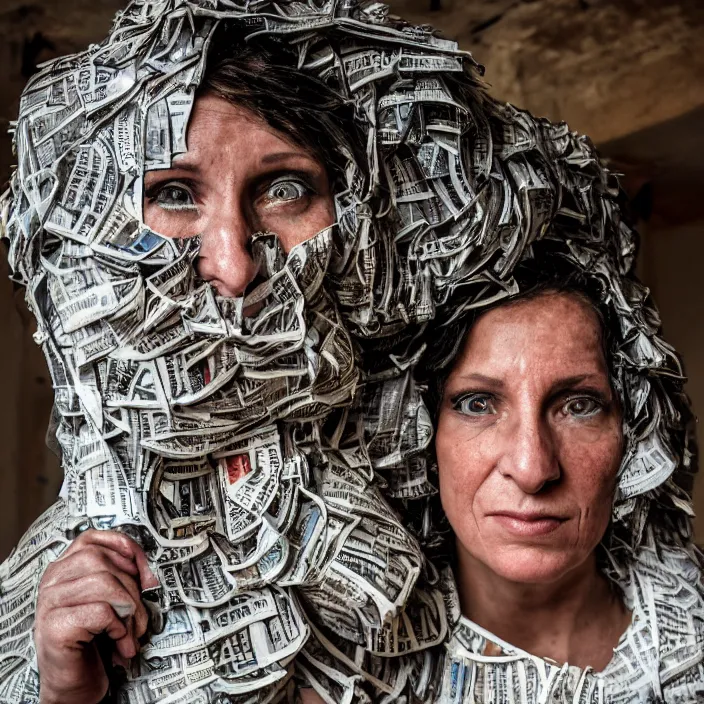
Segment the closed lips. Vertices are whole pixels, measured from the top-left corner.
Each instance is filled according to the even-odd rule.
[[[499,516],[513,519],[518,521],[535,522],[533,521],[550,520],[563,521],[568,519],[564,517],[542,513],[523,513],[508,511],[497,511],[489,514],[488,515],[500,517]]]
[[[549,534],[558,529],[567,519],[560,517],[537,513],[526,513],[507,512],[503,513],[495,513],[490,515],[505,531],[519,537],[536,537]]]

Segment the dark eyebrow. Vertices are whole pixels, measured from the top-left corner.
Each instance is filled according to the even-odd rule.
[[[504,387],[504,382],[500,379],[492,377],[479,373],[472,373],[464,375],[458,375],[458,379],[465,381],[475,382],[492,389],[499,389]]]
[[[145,173],[154,173],[160,171],[168,172],[177,170],[194,173],[200,171],[199,164],[187,161],[188,157],[188,152],[181,155],[177,155],[172,161],[171,169],[151,169]],[[281,162],[293,158],[303,159],[309,161],[315,161],[313,157],[304,152],[289,151],[266,154],[261,160],[261,164],[268,164]]]
[[[549,397],[553,398],[582,384],[583,382],[591,380],[598,383],[596,385],[601,388],[603,385],[603,380],[601,376],[593,373],[589,373],[587,374],[577,375],[559,380],[550,388]]]
[[[167,174],[171,171],[183,171],[193,173],[200,171],[198,164],[193,163],[186,161],[181,162],[176,156],[172,162],[171,168],[165,169],[150,169],[145,171],[145,175],[150,174],[157,174],[162,173]]]
[[[288,160],[288,159],[295,158],[304,159],[310,161],[315,161],[307,152],[288,151],[286,152],[279,152],[265,155],[261,160],[261,164],[266,164],[275,163]]]
[[[589,373],[587,374],[577,375],[560,379],[553,384],[548,393],[548,397],[555,397],[568,390],[573,389],[584,382],[590,380],[602,382],[600,375]],[[474,382],[479,384],[490,390],[502,390],[505,385],[502,379],[489,376],[479,373],[471,373],[464,375],[458,375],[458,378],[465,382]],[[601,387],[603,383],[597,384]]]

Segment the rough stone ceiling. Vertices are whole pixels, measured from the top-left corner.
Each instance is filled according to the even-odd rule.
[[[471,51],[487,68],[486,79],[496,96],[553,119],[565,120],[577,130],[590,134],[596,143],[602,143],[679,116],[704,104],[704,54],[701,50],[704,33],[704,3],[699,0],[508,0],[439,0],[441,10],[429,12],[430,0],[391,0],[391,6],[399,14],[419,22],[430,22]]]

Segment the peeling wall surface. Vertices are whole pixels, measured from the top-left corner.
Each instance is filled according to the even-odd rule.
[[[498,0],[491,2],[474,2],[470,0],[441,0],[441,11],[428,12],[428,0],[396,0],[392,5],[397,12],[415,21],[432,23],[471,51],[487,70],[486,78],[496,96],[553,120],[565,120],[576,130],[589,134],[598,145],[674,118],[702,105],[704,94],[701,78],[704,73],[704,56],[701,51],[701,37],[704,30],[704,3],[694,0]]]
[[[432,24],[473,54],[486,68],[485,78],[495,96],[555,120],[566,120],[573,129],[589,134],[624,177],[622,181],[642,221],[643,238],[640,269],[661,307],[665,333],[684,355],[695,409],[704,414],[704,365],[699,328],[704,308],[704,290],[699,273],[704,256],[704,89],[704,54],[700,48],[704,29],[704,2],[695,0],[393,0],[392,10],[412,21]],[[58,461],[45,446],[44,438],[52,400],[52,388],[41,352],[32,339],[32,321],[22,303],[22,294],[9,280],[4,253],[0,268],[0,327],[3,401],[0,407],[0,558],[4,558],[29,523],[53,500],[62,481]],[[40,0],[33,2],[0,0],[0,185],[8,179],[13,159],[7,129],[17,112],[19,95],[26,80],[43,60],[79,50],[105,36],[114,15],[125,3],[118,0]],[[699,516],[698,535],[704,536],[704,490],[694,491]],[[704,435],[699,427],[700,444],[704,444]]]

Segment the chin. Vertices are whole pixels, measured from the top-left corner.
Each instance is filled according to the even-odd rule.
[[[543,547],[529,546],[516,546],[509,549],[497,549],[487,559],[482,560],[489,569],[499,576],[508,581],[525,584],[549,584],[557,581],[583,561],[571,553],[571,551],[551,550]]]

